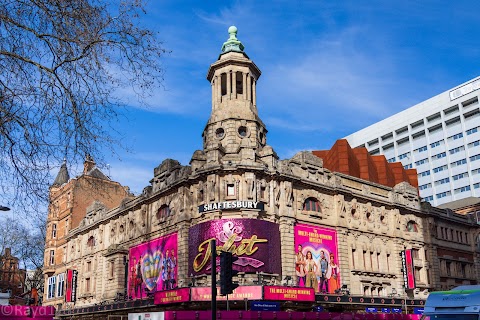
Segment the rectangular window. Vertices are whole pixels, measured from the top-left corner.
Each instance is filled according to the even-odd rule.
[[[421,268],[415,268],[415,280],[416,282],[420,282],[420,276]]]
[[[404,166],[404,168],[405,170],[413,168],[413,165],[412,164],[408,164]]]
[[[470,189],[472,188],[468,185],[463,187],[455,189],[454,188],[454,192],[455,194],[464,192],[472,190]]]
[[[86,272],[90,272],[91,270],[91,261],[88,261],[86,265]]]
[[[450,155],[451,154],[454,154],[464,150],[465,148],[464,146],[460,146],[449,150]]]
[[[441,141],[437,141],[435,142],[430,144],[430,147],[433,148],[434,148],[441,145],[442,143],[443,145],[443,140],[439,140]]]
[[[436,193],[436,198],[438,199],[442,199],[441,198],[449,196],[452,193],[449,191],[445,192],[444,192],[437,194]],[[452,238],[453,240],[453,236],[452,234]]]
[[[467,163],[466,159],[462,159],[451,163],[450,165],[453,167],[462,165]]]
[[[352,248],[351,252],[352,264],[352,268],[355,269],[356,265],[355,256],[356,250]]]
[[[428,158],[424,158],[426,159],[422,159],[415,162],[415,163],[417,166],[422,164],[427,163],[429,162]]]
[[[464,173],[459,174],[452,176],[452,177],[454,181],[462,179],[466,177],[468,177],[468,172],[464,172]]]
[[[110,278],[111,280],[114,276],[114,270],[115,264],[113,259],[111,262],[110,260],[109,271]]]
[[[433,200],[433,196],[428,196],[424,198],[424,201],[428,202]]]
[[[454,118],[446,121],[445,123],[447,127],[451,126],[460,122],[460,116],[458,116]]]
[[[421,147],[413,151],[416,151],[420,153],[421,152],[427,151],[427,146],[422,146],[424,147]]]
[[[412,249],[412,255],[414,259],[419,259],[420,257],[419,253],[419,249]]]
[[[54,250],[50,250],[49,263],[49,265],[54,265],[55,263],[55,252]]]
[[[454,113],[459,111],[459,107],[456,105],[444,110],[444,114],[447,115]]]
[[[388,254],[387,253],[386,258],[387,272],[391,271],[390,270],[390,254]]]
[[[52,224],[52,239],[55,239],[56,238],[57,230],[57,226],[56,224]]]
[[[394,157],[389,159],[388,158],[387,162],[391,163],[396,161],[396,158]]]
[[[402,154],[398,156],[399,159],[403,159],[407,157],[409,157],[410,153],[411,152],[407,152],[407,153]]]
[[[437,167],[433,169],[433,172],[436,173],[446,170],[447,170],[448,166],[447,168],[447,165],[442,165],[444,166]]]
[[[428,117],[427,116],[427,121],[430,122],[440,118],[441,117],[440,112],[439,112],[435,114]]]
[[[431,188],[432,184],[430,183],[429,183],[419,186],[419,190],[423,190],[426,189]]]
[[[235,196],[235,185],[233,184],[227,184],[227,196]]]
[[[459,139],[463,137],[463,133],[460,133],[453,135],[448,138],[450,140],[455,140]]]
[[[51,299],[55,297],[56,279],[56,277],[54,276],[50,277],[48,279],[47,299]]]
[[[91,280],[90,278],[86,278],[85,281],[85,292],[90,292],[91,288]]]
[[[468,147],[471,148],[477,146],[479,146],[480,144],[480,140],[476,140],[478,141],[475,141],[471,143],[468,144]]]
[[[422,177],[426,176],[429,176],[430,174],[430,170],[428,170],[423,172],[422,172],[417,175]]]
[[[65,279],[65,273],[60,273],[62,274],[57,275],[57,285],[58,283],[57,290],[57,297],[61,297],[64,295]]]
[[[367,255],[367,251],[364,250],[363,253],[363,266],[365,271],[367,268],[367,259],[368,259]]]
[[[442,152],[442,153],[437,154],[431,157],[434,159],[440,159],[446,157],[446,152]]]
[[[377,270],[380,271],[380,253],[377,252],[376,258],[377,266]]]
[[[474,128],[473,128],[466,131],[467,135],[470,135],[474,133],[478,132],[478,127]]]
[[[471,157],[470,156],[470,161],[475,161],[480,160],[480,154],[476,154],[478,155],[475,155]]]

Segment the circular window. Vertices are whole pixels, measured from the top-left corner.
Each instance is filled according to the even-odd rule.
[[[247,136],[247,128],[244,126],[240,126],[238,129],[238,133],[242,138]]]
[[[217,128],[215,132],[216,138],[221,139],[224,137],[225,133],[223,128]]]

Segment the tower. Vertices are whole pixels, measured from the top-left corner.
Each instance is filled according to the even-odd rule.
[[[223,164],[240,164],[254,166],[263,166],[258,160],[264,156],[263,150],[266,146],[266,135],[267,131],[265,126],[258,116],[256,101],[256,84],[261,74],[260,70],[244,51],[244,46],[236,37],[237,27],[231,26],[228,30],[230,37],[222,46],[222,52],[217,61],[210,66],[207,77],[211,84],[212,92],[212,113],[203,132],[203,145],[207,166],[213,166]],[[270,153],[274,153],[269,146]]]

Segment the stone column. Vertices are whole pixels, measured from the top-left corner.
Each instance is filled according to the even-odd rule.
[[[249,74],[247,74],[246,90],[247,94],[247,100],[250,101],[251,101],[251,75]]]
[[[232,86],[232,98],[235,99],[237,98],[236,81],[236,72],[234,71],[232,72],[231,70],[232,80],[231,82]]]
[[[221,75],[219,76],[215,76],[215,84],[216,86],[217,96],[215,97],[218,103],[221,103],[222,99],[221,88]]]
[[[253,104],[256,108],[256,82],[255,80],[253,81],[252,92],[253,97],[252,102]]]
[[[177,285],[180,286],[179,281],[183,280],[183,286],[187,286],[190,280],[190,277],[188,273],[189,267],[189,245],[188,232],[190,225],[185,221],[178,224],[177,243],[178,248],[176,253],[177,255]]]
[[[231,69],[227,74],[227,99],[231,99],[231,80],[232,74]]]
[[[242,73],[243,79],[242,85],[243,91],[243,100],[247,100],[247,75],[246,73]]]
[[[296,280],[295,267],[295,259],[294,236],[294,225],[295,219],[291,217],[280,217],[280,234],[281,244],[280,242],[281,250],[281,276],[282,281],[286,276],[291,276],[294,284]]]

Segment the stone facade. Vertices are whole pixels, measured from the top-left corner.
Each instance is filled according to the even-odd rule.
[[[439,262],[436,257],[437,239],[432,233],[440,223],[448,223],[455,218],[441,216],[438,212],[426,211],[422,209],[417,189],[411,184],[412,175],[391,186],[379,183],[383,177],[389,181],[386,170],[379,169],[374,182],[327,168],[322,158],[309,151],[301,151],[290,159],[280,160],[272,147],[267,144],[267,129],[258,116],[256,101],[256,84],[261,74],[258,68],[243,51],[243,46],[236,38],[236,29],[230,28],[231,36],[218,60],[210,66],[207,77],[212,87],[212,112],[203,132],[203,149],[195,151],[188,166],[183,166],[177,160],[167,159],[154,169],[152,179],[141,195],[126,200],[112,209],[91,200],[90,206],[79,209],[80,222],[67,231],[64,246],[66,252],[60,268],[54,266],[52,270],[76,269],[79,273],[76,307],[88,306],[114,300],[126,292],[125,265],[131,247],[155,238],[176,232],[178,236],[178,287],[186,286],[191,280],[189,273],[189,228],[202,222],[229,218],[266,220],[279,225],[281,244],[281,274],[262,274],[264,280],[271,284],[280,284],[288,275],[295,280],[294,226],[300,224],[328,227],[337,231],[340,268],[343,284],[348,286],[351,295],[390,296],[395,291],[404,296],[400,252],[405,249],[414,249],[418,289],[406,292],[411,298],[426,298],[428,291],[437,286],[440,280]],[[243,208],[232,210],[213,209],[206,211],[198,210],[201,206],[223,201],[244,201],[263,202],[264,209]],[[456,227],[463,232],[470,242],[455,246],[444,243],[442,248],[461,249],[473,256],[473,225],[469,220],[455,220]],[[255,273],[241,274],[240,284],[251,284],[258,278]],[[198,275],[196,285],[209,286],[210,275]],[[480,276],[470,272],[463,282],[476,283]],[[307,200],[315,202],[315,210],[306,207]],[[469,267],[479,269],[478,260]],[[68,303],[61,307],[74,307]]]

